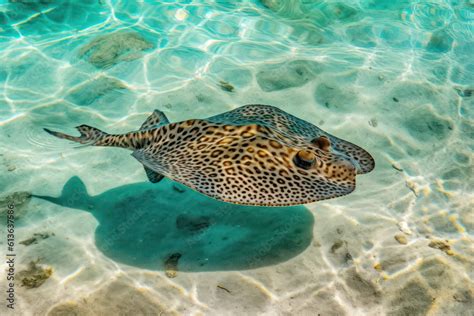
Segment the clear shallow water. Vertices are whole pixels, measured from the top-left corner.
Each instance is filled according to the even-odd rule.
[[[0,118],[2,213],[7,195],[17,200],[17,243],[46,232],[49,238],[37,237],[36,244],[17,244],[17,271],[28,270],[28,263],[38,259],[42,269],[52,268],[52,275],[37,288],[20,287],[20,279],[16,286],[18,314],[109,313],[212,315],[234,314],[369,315],[392,314],[469,315],[474,306],[472,239],[474,230],[472,179],[474,65],[472,61],[474,4],[470,1],[340,1],[219,1],[202,3],[190,1],[132,2],[104,1],[0,1]],[[349,196],[294,208],[260,209],[221,204],[166,180],[158,185],[149,184],[140,165],[125,150],[104,148],[79,148],[43,133],[43,126],[72,133],[74,125],[87,124],[118,133],[137,129],[153,109],[161,109],[173,121],[207,117],[250,103],[271,104],[365,148],[377,159],[374,172],[359,177],[356,191]],[[14,192],[26,192],[58,199],[28,198]],[[179,256],[177,277],[169,268]]]

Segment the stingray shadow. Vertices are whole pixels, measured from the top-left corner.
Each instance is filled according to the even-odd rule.
[[[80,178],[72,177],[65,185],[60,197],[35,196],[63,206],[84,210],[94,215],[99,223],[95,233],[96,245],[105,255],[115,261],[134,266],[155,270],[164,270],[167,262],[179,259],[178,265],[179,271],[204,271],[241,270],[271,265],[286,261],[302,252],[310,243],[312,239],[313,215],[304,207],[300,206],[271,208],[235,205],[217,201],[167,179],[155,184],[144,182],[120,186],[95,196],[90,196]]]

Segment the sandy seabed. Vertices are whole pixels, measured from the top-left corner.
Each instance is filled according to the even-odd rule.
[[[0,207],[4,216],[9,201],[15,201],[16,304],[13,312],[1,303],[1,315],[429,315],[474,315],[474,267],[473,160],[474,135],[472,87],[472,2],[377,2],[366,1],[303,3],[297,1],[225,2],[142,3],[13,1],[0,4],[0,17],[6,21],[0,30]],[[348,196],[298,207],[266,208],[239,206],[215,201],[167,179],[157,184],[149,183],[140,164],[126,150],[75,146],[44,133],[43,127],[74,133],[73,127],[84,123],[116,134],[136,130],[154,108],[163,111],[172,122],[212,116],[250,103],[271,104],[306,120],[336,136],[362,146],[376,158],[375,171],[357,177],[357,190]],[[6,225],[1,225],[0,249],[6,253]],[[0,274],[3,294],[8,271],[3,268]]]

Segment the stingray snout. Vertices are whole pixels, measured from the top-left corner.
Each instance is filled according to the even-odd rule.
[[[341,160],[340,160],[336,163],[337,165],[342,167],[346,170],[351,171],[351,172],[357,170],[357,168],[355,164],[356,162],[351,159],[343,159]]]

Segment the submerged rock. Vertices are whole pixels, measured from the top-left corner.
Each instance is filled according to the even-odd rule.
[[[400,172],[403,172],[403,168],[397,163],[395,162],[391,164],[391,167],[396,170]]]
[[[442,251],[451,256],[454,255],[453,251],[452,251],[448,241],[446,240],[431,240],[428,246],[435,249],[438,249]]]
[[[8,205],[12,203],[14,206],[14,210],[15,220],[20,219],[24,214],[26,210],[26,206],[27,206],[31,199],[32,194],[30,192],[18,191],[20,192],[15,192],[0,199],[0,216],[5,219],[7,218]],[[3,223],[7,223],[4,219]]]
[[[19,192],[15,192],[5,197],[0,199],[0,207],[2,208],[6,207],[9,203],[12,203],[17,207],[29,202],[31,198],[32,194],[30,192],[20,191]]]
[[[41,240],[46,239],[52,236],[54,236],[54,233],[34,233],[33,236],[27,239],[20,242],[18,243],[23,245],[28,246],[32,244],[36,244]]]
[[[373,118],[368,121],[369,125],[373,127],[377,127],[378,125],[378,123],[376,118]]]
[[[217,289],[218,288],[225,291],[230,294],[232,293],[230,290],[223,286],[219,285],[217,285]]]
[[[381,263],[377,263],[373,265],[373,267],[376,271],[381,272],[383,271],[383,267]]]
[[[168,278],[174,278],[177,276],[178,266],[178,262],[180,258],[182,255],[179,253],[172,253],[165,261],[165,273]]]
[[[98,37],[82,48],[79,53],[79,58],[84,58],[93,65],[99,68],[108,68],[122,61],[127,61],[136,59],[140,57],[140,52],[149,49],[153,48],[153,44],[147,40],[137,32],[118,32]]]
[[[229,92],[233,92],[235,88],[234,87],[234,86],[229,83],[225,81],[219,81],[219,87],[223,90]]]
[[[257,81],[261,89],[266,92],[278,91],[290,88],[302,86],[316,77],[317,74],[321,72],[321,65],[317,62],[305,60],[298,60],[290,62],[270,65],[265,65],[262,70],[259,71],[256,76]]]
[[[329,251],[329,254],[330,252],[332,258],[339,264],[346,266],[347,265],[351,265],[353,261],[353,257],[350,252],[348,242],[345,240],[336,240],[332,245]]]
[[[43,267],[37,264],[39,260],[29,262],[28,269],[20,271],[17,275],[16,278],[20,279],[22,286],[29,288],[36,288],[40,286],[52,275],[53,271],[51,267]]]
[[[346,241],[338,240],[331,246],[330,252],[334,254],[336,251],[337,250],[343,246],[343,245],[347,245],[347,242]]]
[[[394,236],[394,239],[399,243],[403,245],[405,245],[409,242],[408,241],[407,237],[403,234],[398,234]]]
[[[86,106],[91,104],[102,97],[114,91],[126,89],[126,86],[120,81],[116,79],[108,77],[102,76],[86,83],[74,89],[74,90],[65,98],[72,102],[79,105]]]

